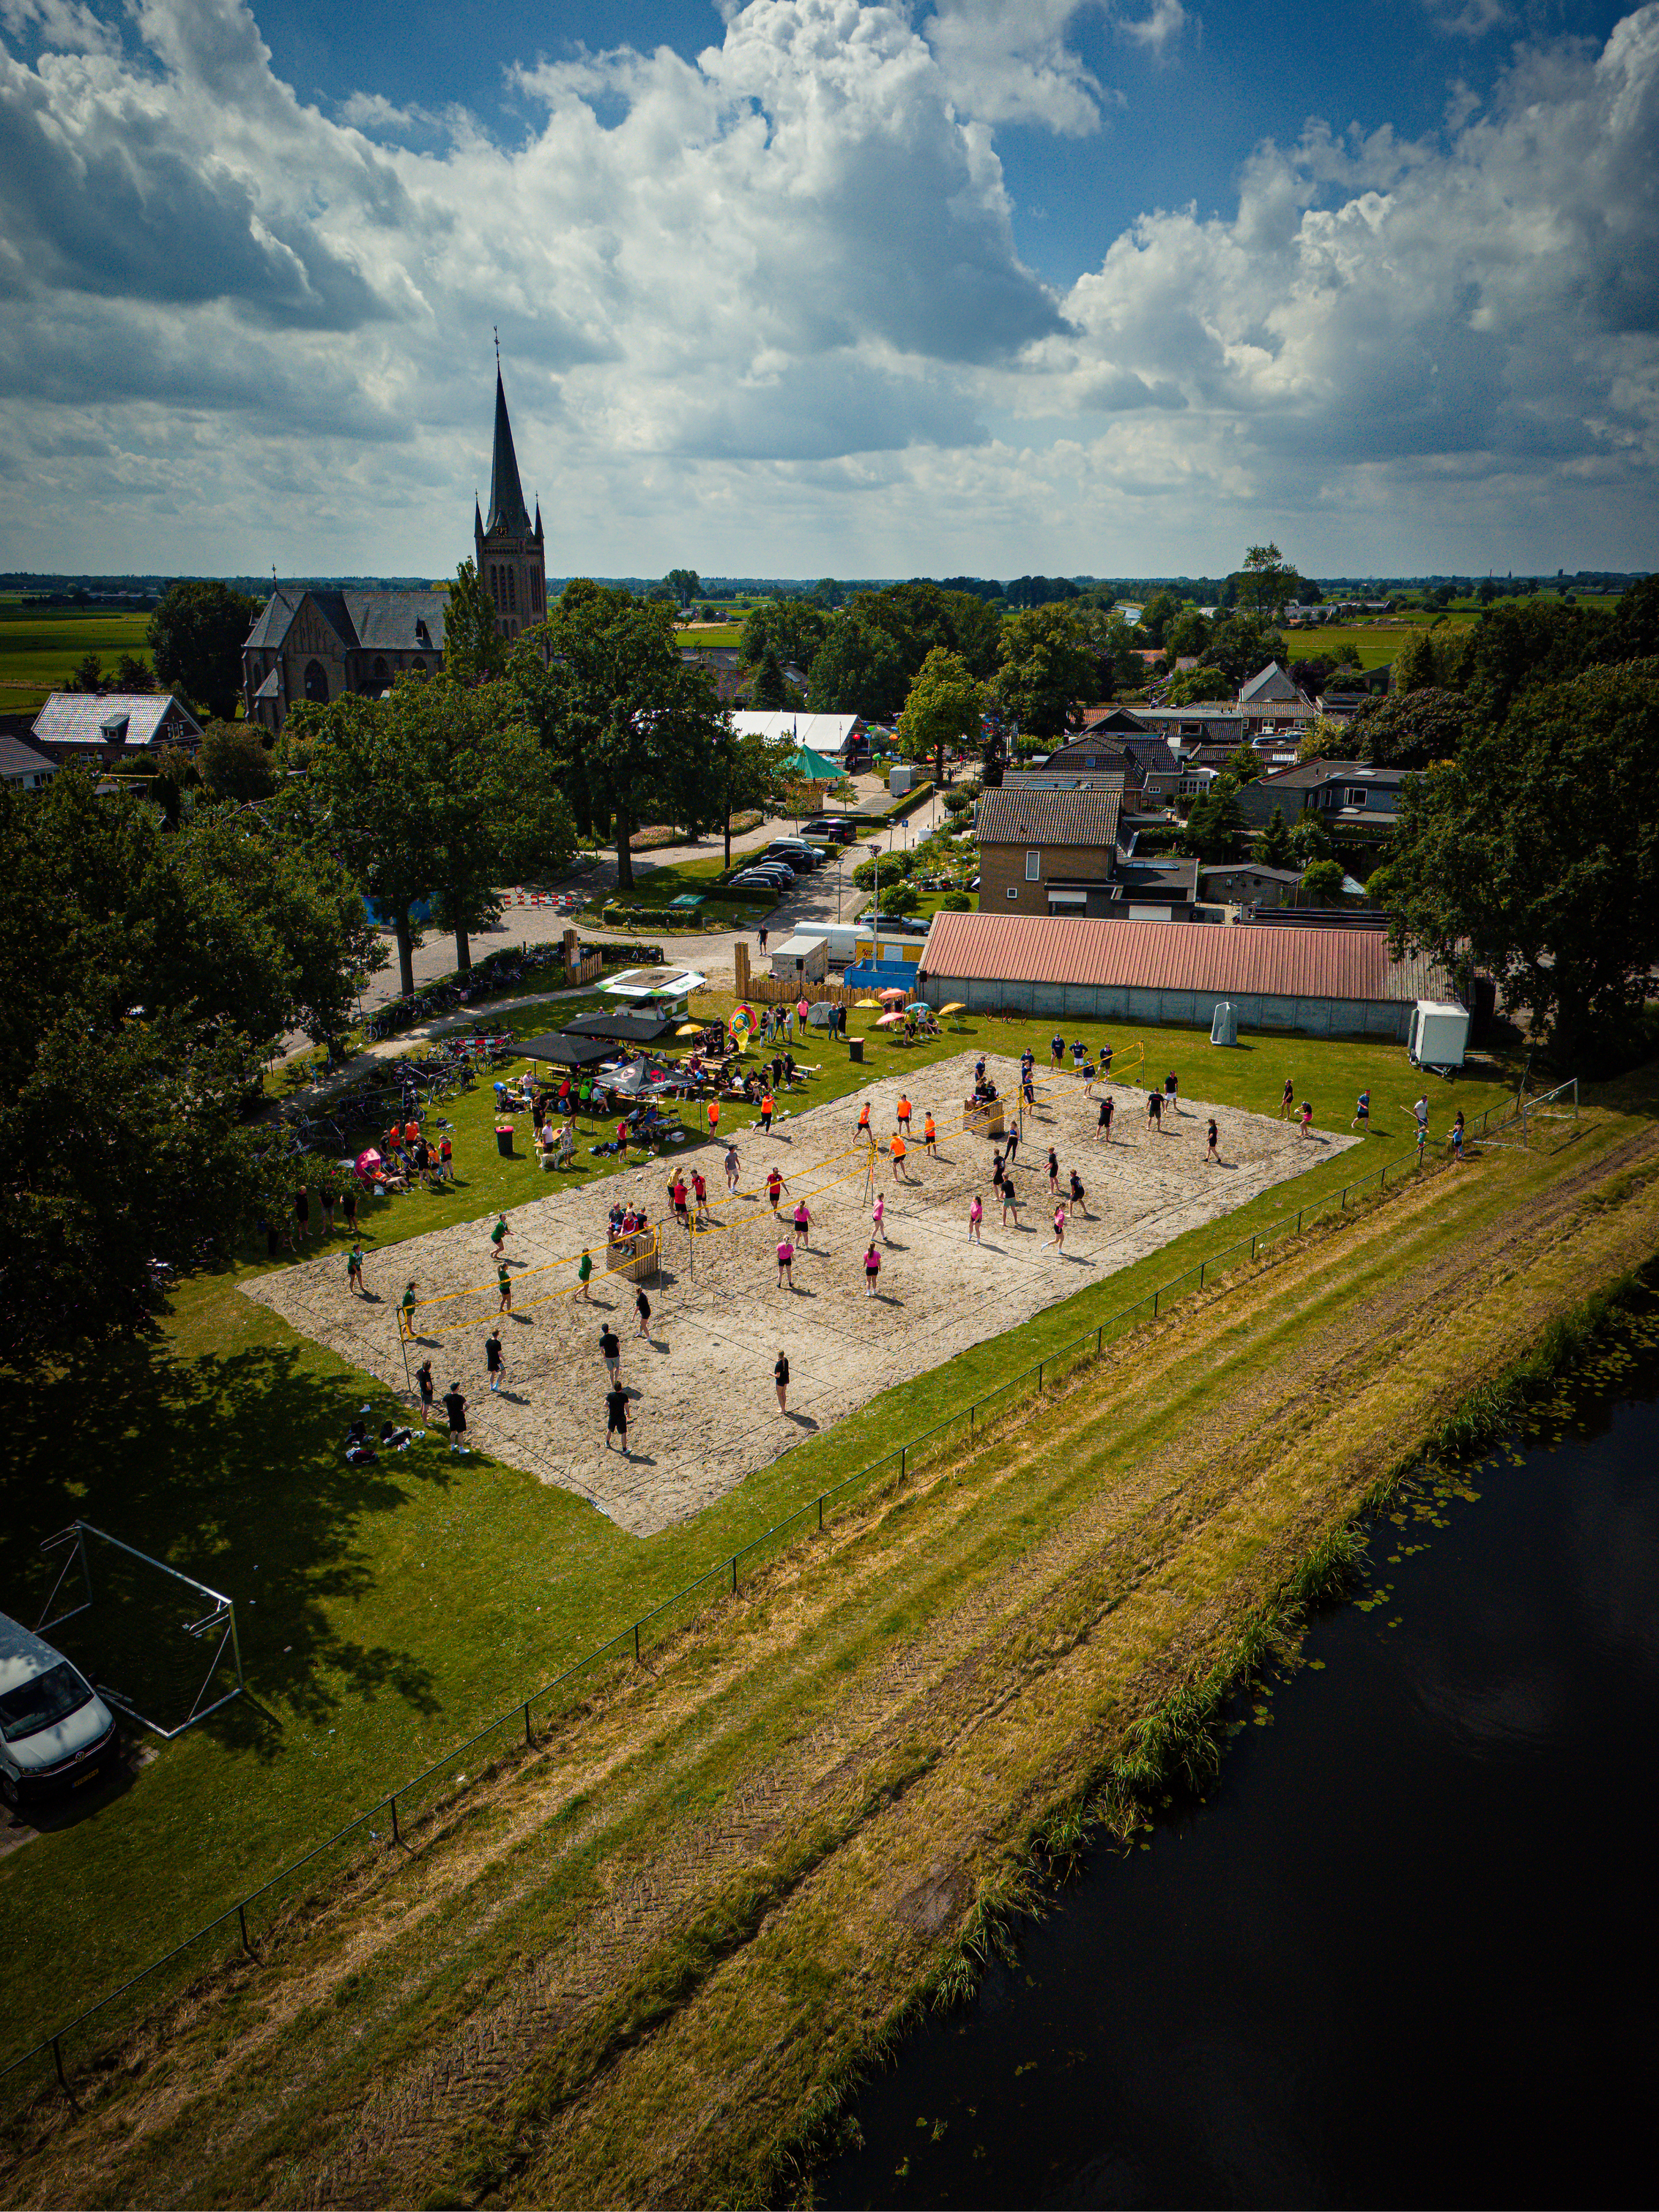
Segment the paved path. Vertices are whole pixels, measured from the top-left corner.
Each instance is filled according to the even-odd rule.
[[[854,888],[849,877],[860,853],[849,848],[839,877],[833,865],[799,881],[766,920],[769,933],[780,937],[798,922],[852,920],[868,905],[868,895]],[[475,959],[504,945],[559,942],[571,918],[549,907],[519,906],[515,902],[505,911],[497,929],[476,933],[472,940]],[[703,969],[714,981],[730,984],[732,975],[732,947],[738,933],[730,927],[692,934],[674,933],[665,944],[674,959]],[[612,895],[618,866],[613,852],[554,879],[547,887],[552,891],[577,893],[588,901]],[[722,836],[635,854],[633,866],[639,888],[653,869],[724,856]],[[456,965],[453,936],[433,930],[413,955],[416,988],[453,973]],[[884,850],[917,843],[943,818],[937,792],[915,817],[881,832]],[[387,931],[388,967],[370,981],[362,997],[367,1011],[400,995],[394,949]],[[733,854],[758,850],[778,836],[793,834],[794,823],[776,818],[732,838]],[[867,776],[854,779],[859,803],[886,800],[879,779]]]

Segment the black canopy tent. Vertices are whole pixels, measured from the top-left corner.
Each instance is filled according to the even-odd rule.
[[[551,1031],[519,1044],[516,1049],[527,1058],[551,1062],[572,1068],[592,1067],[614,1056],[611,1045],[594,1040]]]
[[[565,1025],[563,1035],[572,1037],[599,1038],[639,1046],[650,1045],[675,1031],[678,1018],[665,1019],[657,1013],[599,1012],[575,1017]]]

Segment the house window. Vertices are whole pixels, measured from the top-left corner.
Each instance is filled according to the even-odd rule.
[[[1009,885],[1006,890],[1006,898],[1012,902],[1017,902],[1019,896],[1018,886]]]
[[[377,692],[385,690],[388,686],[391,679],[387,663],[384,656],[378,656],[374,665],[373,684]]]
[[[1364,787],[1349,787],[1344,790],[1344,805],[1349,808],[1364,808],[1367,803],[1367,790]]]
[[[1041,854],[1039,850],[1028,850],[1025,854],[1024,866],[1025,880],[1035,883],[1040,879],[1041,866]]]
[[[329,696],[326,674],[319,660],[313,659],[307,663],[304,676],[304,695],[307,700],[318,703],[327,703]]]

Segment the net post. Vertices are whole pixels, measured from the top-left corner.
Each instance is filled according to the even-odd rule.
[[[239,1902],[237,1908],[241,1942],[244,1949],[250,1957],[254,1956],[249,1937],[246,1917],[246,1902]]]
[[[54,2034],[50,2039],[58,2081],[66,2097],[71,2095],[64,2071],[61,2054],[61,2036]]]
[[[401,1847],[401,1841],[398,1817],[396,1796],[394,1792],[387,1800],[390,1811],[392,1842]]]
[[[526,1747],[533,1744],[533,1738],[532,1728],[530,1703],[527,1699],[523,1707]]]

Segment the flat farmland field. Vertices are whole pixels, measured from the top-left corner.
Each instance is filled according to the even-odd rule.
[[[15,603],[0,602],[0,712],[21,712],[41,704],[50,692],[64,687],[77,662],[88,652],[98,653],[110,674],[118,656],[130,653],[149,663],[148,614],[21,610]]]

